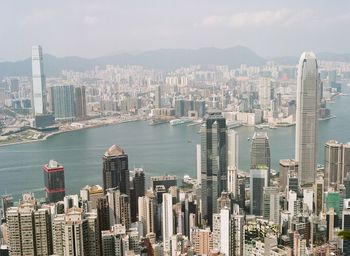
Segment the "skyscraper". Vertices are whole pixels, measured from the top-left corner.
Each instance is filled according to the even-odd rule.
[[[202,169],[201,174],[201,184],[202,216],[208,223],[211,227],[212,221],[212,215],[217,208],[217,198],[220,197],[222,191],[227,191],[227,137],[226,132],[227,130],[225,118],[219,113],[212,111],[206,121],[206,126],[201,133],[201,161],[202,161],[201,165]]]
[[[82,119],[86,117],[86,90],[85,86],[74,87],[75,106],[75,114],[77,118]]]
[[[64,167],[57,162],[58,161],[50,160],[48,164],[44,165],[43,170],[46,195],[46,199],[48,203],[54,203],[60,201],[62,201],[65,195],[65,184],[64,171]]]
[[[137,216],[139,212],[138,207],[138,199],[139,197],[143,197],[145,194],[145,177],[144,170],[141,168],[134,168],[131,179],[130,180],[130,203],[131,221],[133,222],[137,221]]]
[[[317,165],[316,166],[317,147],[318,125],[318,116],[320,97],[319,82],[318,67],[315,55],[311,52],[304,52],[300,58],[298,67],[297,86],[297,94],[296,129],[295,152],[295,158],[299,163],[298,177],[301,186],[308,185],[312,185],[315,181],[315,177]]]
[[[74,86],[72,85],[59,85],[52,87],[52,91],[53,107],[54,115],[57,120],[67,121],[71,121],[75,119],[76,118],[75,105],[74,90]]]
[[[105,192],[109,188],[114,188],[118,187],[122,194],[130,195],[129,190],[130,186],[129,181],[128,156],[121,147],[116,145],[112,145],[105,153],[103,157],[103,188]]]
[[[266,169],[270,170],[270,165],[271,167],[270,160],[270,153],[269,140],[266,132],[255,132],[252,139],[251,150],[251,169],[260,169],[258,168]]]
[[[35,115],[41,115],[46,114],[46,107],[47,102],[46,89],[46,81],[44,73],[43,62],[43,58],[42,47],[38,45],[32,47],[32,72],[33,86],[32,90],[33,104],[32,102],[34,116]]]
[[[202,145],[198,144],[196,146],[196,166],[197,184],[201,184],[201,146]]]
[[[270,154],[269,139],[266,132],[255,132],[252,139],[251,148],[251,169],[260,169],[267,170],[268,177],[267,181],[269,185],[270,182],[270,173],[271,161]]]
[[[251,191],[250,208],[250,213],[258,216],[262,216],[263,214],[263,203],[264,187],[268,187],[268,170],[266,169],[251,169],[250,172],[250,185]]]
[[[280,204],[279,206],[280,200],[280,196],[277,187],[264,187],[263,198],[264,202],[263,203],[263,214],[264,218],[275,223],[275,224],[279,224],[280,214]]]
[[[297,173],[298,168],[298,164],[295,160],[291,159],[282,159],[279,161],[279,165],[280,187],[280,191],[286,192],[285,191],[288,184],[288,177],[291,172],[293,172]]]
[[[271,89],[271,79],[266,77],[262,77],[259,81],[259,91],[258,89],[259,97],[259,104],[261,108],[262,109],[266,109],[266,110],[270,108],[272,96]]]
[[[342,158],[342,144],[337,142],[337,141],[332,140],[327,142],[326,141],[325,148],[324,164],[325,182],[325,186],[327,190],[330,186],[336,189],[339,185],[343,183],[343,175],[342,171],[343,171],[342,165],[343,167]]]
[[[161,108],[161,89],[160,85],[156,85],[155,90],[155,101],[154,106],[157,108]]]
[[[348,232],[350,231],[350,199],[345,199],[344,202],[344,206],[342,216],[342,230]],[[343,242],[343,251],[344,255],[350,255],[350,241],[346,239],[344,239]]]
[[[343,144],[343,153],[342,157],[343,161],[343,169],[342,171],[344,179],[350,171],[350,142]]]
[[[228,166],[231,166],[236,168],[237,170],[238,166],[238,134],[235,130],[231,129],[227,130],[227,154],[228,154],[227,158],[227,162]]]
[[[172,198],[171,194],[167,193],[163,193],[162,212],[162,233],[164,248],[165,253],[170,252],[170,241],[174,231],[173,230],[173,213],[172,202]]]

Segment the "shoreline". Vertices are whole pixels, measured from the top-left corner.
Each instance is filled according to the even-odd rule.
[[[47,140],[51,137],[62,134],[72,132],[84,130],[86,129],[90,129],[103,127],[115,125],[132,122],[142,121],[145,119],[141,118],[135,118],[137,119],[125,120],[120,120],[113,122],[109,123],[105,123],[88,126],[83,127],[69,130],[61,130],[46,134],[43,138],[35,140],[17,141],[18,142],[6,143],[0,144],[0,148],[3,147],[17,145],[30,143],[41,142]]]

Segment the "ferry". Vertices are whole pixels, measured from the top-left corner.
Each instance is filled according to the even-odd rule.
[[[174,126],[177,125],[188,123],[192,121],[192,119],[186,118],[182,118],[180,119],[176,119],[169,121],[170,125]]]

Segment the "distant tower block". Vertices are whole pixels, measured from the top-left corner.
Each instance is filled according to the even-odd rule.
[[[41,115],[46,114],[47,97],[46,94],[46,81],[44,73],[42,47],[38,45],[39,46],[33,46],[32,49],[32,75],[33,85],[32,89],[33,101],[32,106],[33,104],[33,111],[34,115]]]

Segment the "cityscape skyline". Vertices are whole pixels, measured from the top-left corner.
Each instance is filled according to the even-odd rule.
[[[53,253],[61,255],[196,255],[200,254],[219,255],[264,255],[285,256],[320,255],[325,249],[340,256],[349,254],[347,242],[339,234],[349,231],[348,209],[350,152],[347,144],[330,141],[324,145],[325,155],[323,166],[317,165],[318,123],[324,120],[331,122],[334,117],[327,105],[346,95],[341,89],[349,82],[350,66],[336,62],[317,62],[314,53],[303,52],[298,67],[268,62],[262,67],[243,64],[234,70],[225,65],[205,67],[191,66],[171,71],[159,71],[136,66],[116,66],[112,65],[83,72],[64,70],[59,77],[49,77],[47,89],[41,88],[41,95],[48,93],[47,112],[38,115],[35,111],[35,98],[30,98],[31,92],[35,90],[35,83],[26,77],[4,78],[1,85],[4,131],[1,136],[6,140],[20,140],[26,135],[24,142],[45,136],[101,126],[129,122],[146,122],[155,129],[167,123],[172,132],[176,126],[196,127],[201,142],[198,146],[191,145],[198,157],[191,160],[197,163],[197,173],[181,177],[174,175],[149,175],[150,184],[145,183],[147,172],[139,168],[130,168],[128,153],[118,144],[111,144],[119,138],[111,134],[108,139],[111,145],[100,159],[100,167],[92,174],[102,177],[101,184],[86,184],[82,187],[73,187],[81,193],[66,194],[65,180],[67,169],[53,160],[43,167],[44,184],[48,196],[42,201],[30,193],[25,193],[16,205],[10,195],[2,197],[2,216],[6,215],[0,226],[0,252],[11,255],[49,255]],[[274,145],[269,136],[277,130],[295,126],[295,159],[279,159],[281,173],[271,169],[271,149]],[[246,169],[239,169],[239,145],[240,127],[252,127],[255,133],[246,139],[250,146],[250,166]],[[182,161],[178,158],[176,149],[173,154],[174,161]],[[144,148],[147,155],[147,143]],[[65,166],[65,161],[59,160]]]

